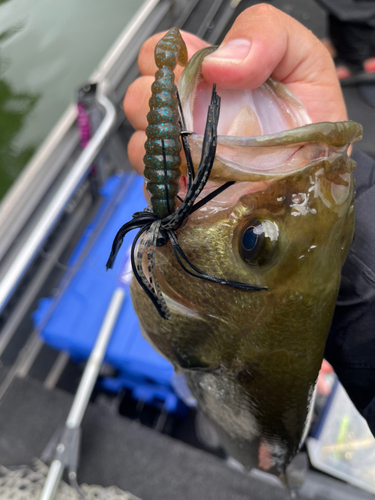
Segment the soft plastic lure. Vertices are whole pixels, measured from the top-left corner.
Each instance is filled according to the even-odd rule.
[[[162,220],[174,211],[179,187],[180,169],[181,160],[179,155],[181,148],[180,135],[181,131],[176,86],[174,82],[175,76],[173,71],[178,63],[184,67],[187,62],[187,51],[186,46],[178,30],[174,27],[160,40],[155,49],[155,62],[159,69],[155,75],[155,82],[151,85],[152,95],[149,102],[150,110],[147,116],[148,124],[146,130],[147,140],[145,144],[146,155],[144,157],[145,170],[144,175],[147,180],[147,189],[150,194],[150,201],[153,212]]]
[[[134,214],[132,220],[122,226],[115,237],[106,267],[111,269],[126,234],[133,229],[139,228],[131,249],[131,262],[134,275],[140,285],[152,301],[162,318],[168,319],[170,314],[156,278],[155,257],[156,247],[165,245],[170,241],[176,259],[185,272],[195,277],[227,285],[243,290],[258,291],[266,288],[216,277],[203,272],[190,262],[178,243],[176,232],[187,220],[190,214],[219,194],[234,182],[227,182],[194,205],[195,201],[207,183],[215,157],[217,141],[217,130],[220,108],[220,100],[214,84],[207,117],[200,163],[195,178],[185,123],[175,84],[173,71],[178,61],[186,65],[187,57],[186,47],[177,28],[173,28],[157,43],[155,51],[155,61],[159,69],[155,75],[155,81],[152,86],[152,96],[149,102],[150,108],[147,118],[149,123],[146,132],[148,138],[145,144],[146,153],[144,159],[147,188],[151,196],[151,207]],[[180,169],[180,136],[186,158],[187,166],[187,193],[180,206],[176,208],[176,200],[179,187]],[[145,254],[147,258],[147,266],[148,276],[145,275],[142,263]]]

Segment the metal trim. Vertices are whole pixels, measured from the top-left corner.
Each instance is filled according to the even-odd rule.
[[[80,184],[99,152],[110,132],[116,120],[116,108],[108,98],[104,96],[99,96],[98,101],[104,108],[106,112],[105,116],[97,131],[79,157],[41,217],[37,222],[27,240],[10,265],[4,276],[0,282],[0,312],[5,306],[14,290],[17,285],[48,235],[54,226],[74,192]]]
[[[64,159],[60,157],[58,161],[53,161],[47,170],[44,167],[53,154],[63,138],[74,124],[77,114],[76,106],[72,104],[67,109],[25,168],[17,180],[10,189],[0,204],[0,232],[2,236],[0,243],[0,258],[5,255],[14,239],[42,198],[62,168],[61,161]],[[111,47],[102,61],[88,80],[98,82],[100,88],[100,92],[104,94],[105,78],[119,59],[123,51],[128,47],[136,33],[140,30],[144,22],[161,0],[145,0],[137,12],[126,26],[120,35]]]

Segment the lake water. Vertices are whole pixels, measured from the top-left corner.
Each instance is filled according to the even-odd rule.
[[[142,3],[138,0],[0,0],[0,200],[69,104],[74,98],[74,92],[90,75]]]

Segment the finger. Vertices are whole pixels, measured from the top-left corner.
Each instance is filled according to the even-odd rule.
[[[151,86],[155,78],[151,76],[143,76],[134,81],[129,87],[125,95],[123,103],[124,111],[133,128],[137,130],[145,130],[148,124],[147,121],[147,114],[149,110],[149,100],[151,96]]]
[[[144,169],[143,158],[145,154],[144,144],[147,138],[144,131],[136,131],[132,136],[129,141],[128,146],[128,157],[131,164],[134,169],[142,176]]]
[[[217,51],[205,58],[202,69],[204,78],[209,82],[230,88],[252,89],[258,87],[271,76],[287,85],[305,105],[312,119],[328,116],[334,121],[346,119],[346,110],[332,60],[326,49],[313,34],[294,19],[270,5],[262,4],[248,8],[238,17]]]
[[[245,10],[237,19],[228,33],[219,49],[204,60],[203,69],[205,78],[210,81],[211,74],[214,70],[218,85],[224,83],[229,88],[257,88],[269,77],[273,75],[280,81],[287,78],[308,59],[314,56],[309,49],[311,42],[315,43],[315,36],[292,18],[269,5],[261,4]],[[299,71],[298,76],[293,75],[300,81],[306,77],[306,72]]]
[[[142,46],[138,58],[138,66],[141,74],[147,76],[154,75],[158,68],[157,67],[154,60],[154,51],[156,45],[165,34],[167,32],[163,32],[152,36]],[[181,33],[187,47],[188,53],[188,59],[190,59],[193,54],[202,48],[206,47],[208,44],[194,35],[183,31]],[[176,79],[177,81],[184,69],[178,65],[175,71]]]
[[[143,193],[148,203],[150,203],[150,195],[148,191],[147,192],[146,182],[146,180],[143,184]]]

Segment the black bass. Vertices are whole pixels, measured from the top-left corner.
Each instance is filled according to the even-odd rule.
[[[140,285],[139,275],[131,284],[132,300],[144,334],[154,347],[173,364],[177,372],[183,372],[201,409],[214,425],[227,452],[249,468],[255,467],[282,476],[303,441],[307,428],[309,411],[339,288],[341,268],[353,238],[354,222],[354,185],[352,173],[355,164],[347,154],[348,145],[361,138],[361,126],[353,122],[312,124],[303,106],[282,84],[269,80],[258,89],[238,91],[217,88],[221,104],[215,160],[208,181],[199,195],[201,199],[224,183],[234,182],[191,214],[176,228],[175,234],[187,260],[206,275],[220,277],[238,285],[250,283],[254,290],[198,279],[185,271],[176,257],[176,239],[158,243],[155,234],[138,252],[137,274],[150,275],[149,282],[156,287],[170,319],[163,319],[154,306],[156,299]],[[215,48],[207,48],[197,53],[188,64],[177,84],[187,131],[195,131],[188,138],[195,169],[205,148],[203,135],[211,91],[201,75],[202,59]],[[186,171],[182,170],[180,197],[186,197]],[[153,249],[154,255],[147,263],[145,247]]]

